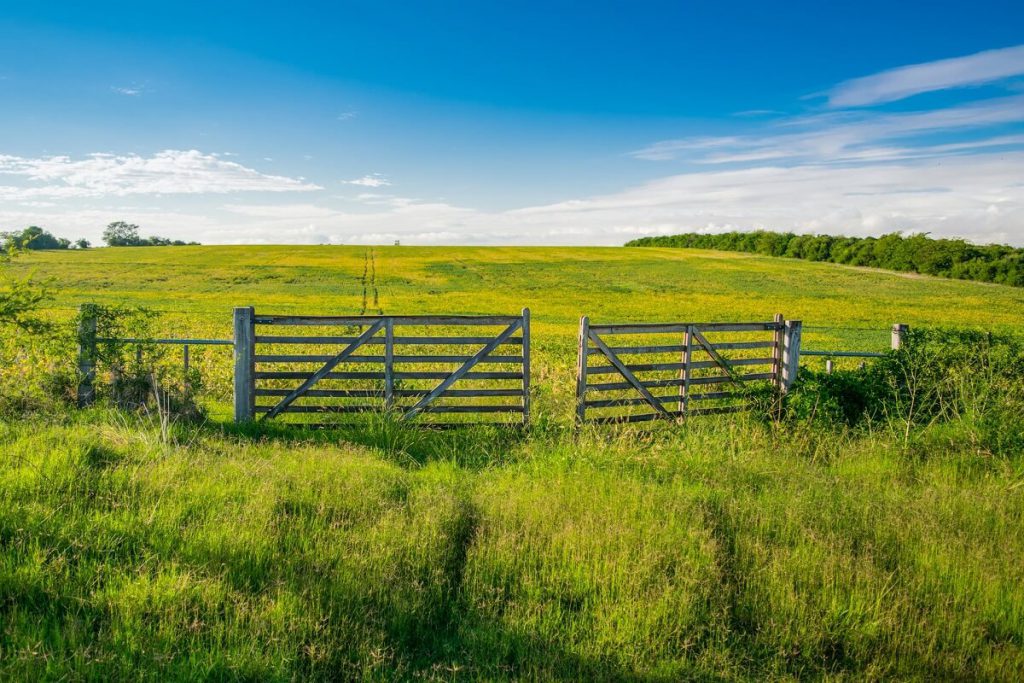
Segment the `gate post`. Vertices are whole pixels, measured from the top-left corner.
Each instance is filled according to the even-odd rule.
[[[523,362],[522,366],[523,376],[522,384],[523,396],[522,402],[523,410],[523,427],[528,426],[530,421],[531,396],[530,395],[530,374],[531,370],[530,357],[531,350],[530,343],[530,312],[529,308],[523,308],[521,328],[522,332],[522,346]]]
[[[905,341],[905,335],[909,329],[909,325],[901,323],[897,323],[892,326],[891,337],[891,348],[894,350],[899,350],[903,345]]]
[[[772,371],[774,375],[772,382],[776,389],[780,391],[783,389],[783,355],[785,343],[785,322],[783,314],[776,313],[773,320],[776,326],[773,337],[774,342]]]
[[[783,393],[787,392],[796,380],[799,364],[800,345],[801,341],[802,321],[785,321],[784,332],[783,365],[782,388]]]
[[[248,422],[255,418],[254,356],[255,336],[254,307],[236,307],[234,311],[234,419],[236,423]]]
[[[78,335],[78,367],[77,406],[81,409],[95,402],[95,389],[94,384],[95,376],[97,320],[95,304],[82,304],[79,310]]]
[[[575,423],[577,428],[584,423],[586,410],[585,399],[587,380],[587,374],[589,339],[589,317],[583,316],[580,321],[578,344],[577,379],[576,396],[576,412]]]

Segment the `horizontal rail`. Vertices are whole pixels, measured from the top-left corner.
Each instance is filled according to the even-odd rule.
[[[613,382],[609,383],[601,383],[587,384],[585,388],[589,391],[606,391],[629,390],[634,389],[633,385],[628,382]],[[661,379],[641,381],[642,385],[646,388],[671,387],[684,386],[684,379],[676,378],[674,379]],[[709,377],[690,378],[689,382],[690,386],[732,382],[734,380],[725,374]],[[753,373],[737,375],[736,379],[742,381],[771,380],[776,377],[775,373]]]
[[[652,346],[615,346],[609,347],[612,352],[618,355],[633,354],[681,353],[686,350],[686,345],[654,345]],[[712,346],[717,350],[734,350],[775,348],[776,344],[772,341],[753,341],[751,342],[727,342],[713,343]],[[587,353],[591,355],[600,354],[601,350],[595,347],[590,347]],[[695,351],[703,350],[698,346],[693,349]]]
[[[689,327],[701,332],[740,332],[773,331],[782,329],[782,324],[774,322],[754,322],[752,323],[635,323],[600,325],[590,324],[589,331],[599,334],[637,334],[660,333],[685,333]]]
[[[467,345],[486,344],[492,342],[495,337],[467,336],[455,336],[451,337],[437,336],[394,336],[393,345]],[[331,344],[346,345],[355,342],[358,337],[344,336],[292,336],[270,335],[257,335],[254,343],[283,344]],[[365,342],[364,345],[384,345],[386,340],[376,336]],[[508,337],[502,344],[519,345],[523,343],[522,337]]]
[[[384,398],[385,394],[384,390],[364,389],[337,390],[333,389],[309,389],[302,396],[329,398]],[[448,389],[440,395],[440,398],[455,397],[522,397],[523,393],[522,389]],[[258,388],[254,391],[256,396],[288,396],[292,389],[271,388]],[[421,397],[429,394],[431,390],[423,389],[395,389],[393,396],[398,397]]]
[[[313,326],[369,326],[381,320],[391,320],[394,325],[431,326],[490,325],[509,325],[522,320],[522,316],[297,316],[275,315],[255,315],[254,322],[258,325]]]
[[[687,363],[654,363],[625,365],[628,369],[634,372],[645,371],[656,371],[681,370],[687,368]],[[736,359],[727,361],[730,366],[769,365],[774,363],[774,359],[768,358],[757,358],[753,359]],[[586,369],[588,374],[612,374],[620,372],[613,366],[591,366]],[[720,367],[718,361],[691,361],[688,367],[692,370]]]
[[[385,372],[332,372],[325,375],[322,379],[348,380],[353,379],[364,379],[385,380]],[[314,374],[309,372],[273,371],[258,371],[253,374],[255,379],[308,379]],[[522,372],[468,372],[462,376],[462,379],[515,379],[520,380],[524,377]],[[393,379],[447,379],[452,373],[447,372],[394,372]]]
[[[631,398],[603,399],[584,402],[587,408],[600,408],[649,404],[643,397]],[[687,399],[691,401],[708,400],[723,400],[731,398],[742,398],[742,394],[735,392],[709,392],[702,394],[690,394]],[[679,403],[684,399],[679,394],[668,396],[655,396],[656,401],[663,404]]]
[[[254,362],[259,363],[323,363],[333,359],[335,355],[301,355],[274,354],[270,355],[254,355]],[[473,356],[437,355],[394,355],[393,363],[464,363],[470,360]],[[486,356],[477,363],[490,363],[522,364],[523,356]],[[353,355],[345,359],[344,363],[377,363],[382,364],[386,361],[384,356],[359,356]]]
[[[109,343],[116,342],[132,344],[163,344],[194,345],[210,345],[233,346],[234,340],[206,339],[196,339],[154,338],[96,338],[95,342],[102,343]]]
[[[839,357],[883,358],[887,355],[885,353],[852,351],[825,351],[803,350],[799,352],[803,356],[816,356]]]
[[[476,413],[522,413],[523,409],[521,405],[459,405],[455,406],[447,405],[435,405],[431,404],[423,408],[421,412],[430,413],[471,414]],[[384,407],[371,405],[323,406],[290,405],[281,411],[281,415],[287,413],[298,414],[338,413],[342,414],[349,413],[385,412]],[[275,406],[266,405],[257,405],[254,410],[258,413],[267,413]]]
[[[688,409],[685,413],[678,411],[669,411],[668,415],[657,413],[588,418],[584,421],[595,424],[618,424],[644,422],[665,419],[669,417],[685,417],[705,415],[724,414],[748,411],[753,407],[749,405],[737,405],[733,406],[720,406],[705,408]]]
[[[400,424],[416,429],[442,430],[469,429],[484,427],[495,427],[505,429],[520,429],[524,427],[522,421],[480,421],[468,422],[441,422],[419,421],[407,421]],[[362,422],[354,421],[323,423],[293,422],[279,422],[278,424],[284,425],[290,428],[299,428],[313,430],[342,430],[361,426]]]

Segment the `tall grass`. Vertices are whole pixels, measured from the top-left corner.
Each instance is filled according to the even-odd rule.
[[[1019,458],[995,457],[957,441],[917,458],[883,432],[828,434],[816,429],[782,431],[751,422],[709,421],[652,432],[586,433],[575,440],[553,434],[511,443],[482,439],[495,457],[459,456],[466,435],[383,432],[360,443],[331,443],[329,434],[270,434],[252,441],[212,427],[176,427],[172,439],[161,438],[158,424],[119,421],[99,412],[75,423],[0,426],[0,604],[0,676],[13,679],[52,678],[444,678],[760,679],[765,677],[972,678],[1015,680],[1024,672],[1024,535],[1024,475]]]

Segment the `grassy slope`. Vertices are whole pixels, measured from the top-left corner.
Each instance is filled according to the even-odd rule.
[[[1024,474],[1020,459],[1005,462],[979,452],[957,432],[934,428],[905,442],[884,432],[855,437],[804,431],[779,435],[738,420],[704,421],[639,440],[627,433],[568,439],[553,429],[516,443],[494,433],[418,434],[382,424],[364,433],[243,439],[210,427],[162,443],[156,429],[99,413],[61,424],[0,424],[0,677],[23,679],[72,673],[82,677],[343,678],[443,677],[744,678],[817,676],[1019,679],[1024,671]],[[889,322],[1018,325],[1024,306],[1020,290],[738,255],[647,249],[422,249],[376,248],[380,303],[386,312],[507,312],[528,304],[536,317],[540,405],[567,394],[576,323],[581,312],[599,320],[764,318],[777,310],[814,324],[881,327],[876,337],[841,330],[819,342],[886,345]],[[169,316],[168,332],[228,335],[232,305],[312,312],[359,312],[362,299],[363,248],[218,247],[38,254],[20,266],[54,278],[60,307],[87,301],[129,301],[187,314]]]

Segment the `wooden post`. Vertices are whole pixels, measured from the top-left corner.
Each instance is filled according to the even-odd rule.
[[[253,307],[239,307],[234,309],[234,417],[236,424],[253,420],[255,415],[254,358],[255,335],[254,312]]]
[[[892,326],[891,337],[891,348],[894,350],[899,350],[904,344],[906,334],[909,329],[909,325],[901,323],[897,323]]]
[[[190,358],[189,344],[184,344],[183,347],[183,388],[182,386],[183,395],[187,397],[190,392],[189,374]]]
[[[826,361],[826,374],[832,374],[833,372],[834,367],[833,360],[829,359],[827,360]]]
[[[576,395],[576,427],[580,426],[584,423],[586,410],[585,399],[587,380],[588,351],[589,347],[589,320],[588,316],[583,316],[580,321],[578,341],[577,380]]]
[[[774,315],[774,322],[778,326],[774,333],[773,366],[772,371],[774,375],[772,382],[779,391],[783,386],[783,352],[785,341],[784,316],[780,312]]]
[[[79,380],[77,390],[77,404],[80,409],[95,402],[95,386],[96,342],[97,322],[95,304],[85,304],[80,307],[78,334],[78,360]]]
[[[802,325],[802,321],[785,321],[785,339],[783,351],[783,372],[782,391],[787,392],[796,380],[799,364],[799,359]]]
[[[393,408],[394,400],[394,326],[393,319],[389,317],[385,322],[385,358],[384,362],[385,384],[385,409],[389,411]]]
[[[531,371],[530,312],[529,308],[522,308],[522,354],[523,358],[522,367],[523,376],[522,385],[523,395],[522,399],[523,413],[523,426],[528,426],[530,421],[531,397],[531,380],[530,375]]]
[[[681,383],[679,389],[679,423],[685,419],[688,408],[689,382],[692,374],[691,368],[693,341],[693,326],[688,326],[684,336],[684,343],[685,347],[682,353],[682,361],[683,367],[680,371],[680,377]]]

